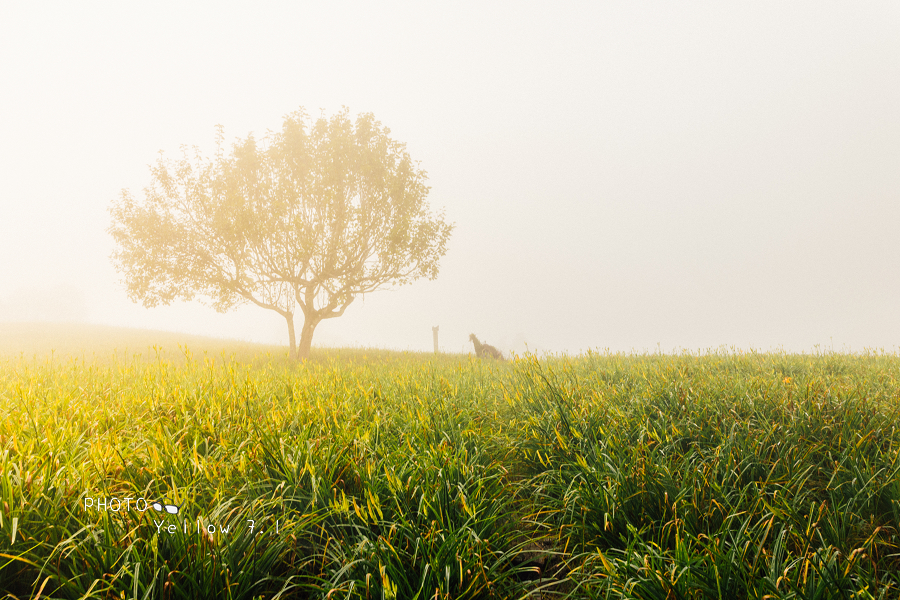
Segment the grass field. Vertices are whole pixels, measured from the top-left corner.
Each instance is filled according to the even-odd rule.
[[[692,356],[587,354],[575,357],[524,357],[503,364],[466,357],[361,350],[319,351],[306,364],[290,364],[285,353],[199,353],[177,348],[106,359],[12,356],[0,363],[0,597],[86,598],[900,598],[900,357],[888,354],[849,355],[719,354]],[[154,501],[179,507],[176,515],[149,507]]]

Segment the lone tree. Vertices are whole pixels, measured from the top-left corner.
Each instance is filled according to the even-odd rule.
[[[431,215],[427,201],[426,173],[409,157],[404,145],[390,138],[389,131],[369,113],[360,114],[353,123],[346,108],[337,114],[312,121],[302,109],[285,117],[282,130],[257,141],[252,134],[234,144],[229,154],[223,151],[224,130],[218,128],[216,157],[208,159],[183,147],[180,160],[167,160],[162,154],[151,170],[151,182],[140,201],[125,189],[111,208],[112,224],[109,231],[118,245],[111,259],[123,275],[130,299],[149,307],[202,297],[220,312],[248,302],[276,312],[287,320],[291,358],[308,358],[314,330],[322,320],[341,316],[357,295],[395,285],[403,285],[422,277],[435,278],[453,226],[445,222],[443,213]],[[304,318],[298,346],[296,339],[294,319],[298,307]]]

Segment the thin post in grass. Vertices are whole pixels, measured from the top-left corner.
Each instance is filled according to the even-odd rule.
[[[434,326],[433,328],[432,326],[433,337],[433,341],[434,353],[437,354],[439,353],[438,338],[438,332],[439,326]]]

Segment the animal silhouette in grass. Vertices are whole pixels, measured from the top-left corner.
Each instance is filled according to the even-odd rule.
[[[502,353],[496,348],[488,344],[484,344],[480,342],[474,333],[469,335],[469,338],[474,345],[476,354],[479,358],[492,358],[500,360],[504,360]]]

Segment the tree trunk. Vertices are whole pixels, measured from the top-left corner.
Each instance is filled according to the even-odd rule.
[[[289,357],[292,361],[297,358],[297,351],[295,330],[294,317],[293,313],[287,313],[285,316],[287,322],[289,337],[289,345],[290,349],[289,353]]]
[[[301,333],[301,335],[297,355],[297,360],[306,360],[309,356],[313,334],[316,326],[319,323],[312,317],[305,315]]]

